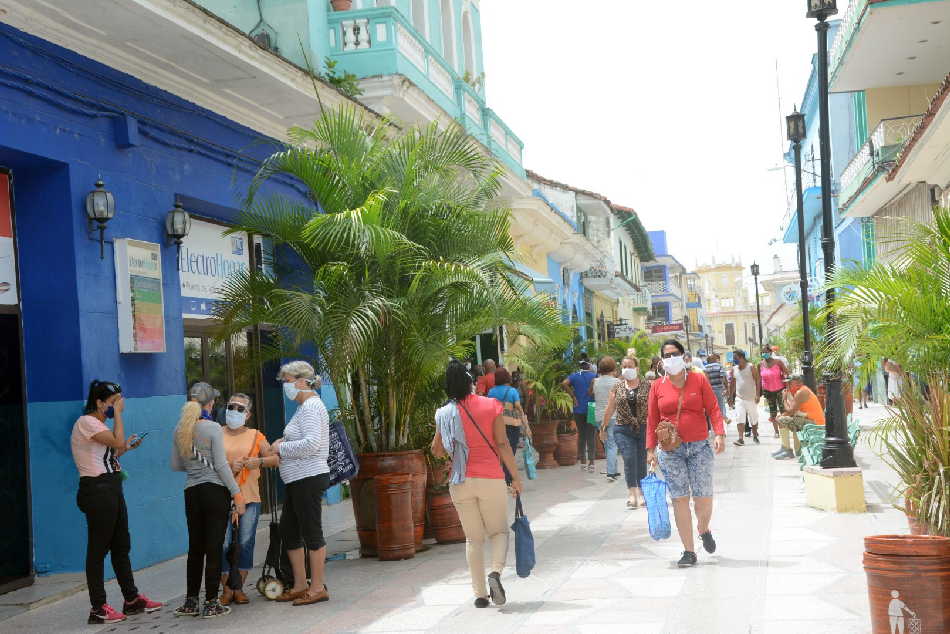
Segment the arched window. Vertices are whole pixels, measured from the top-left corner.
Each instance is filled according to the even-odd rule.
[[[452,0],[441,0],[442,49],[443,55],[454,70],[455,68],[455,47],[453,5]]]
[[[412,0],[411,10],[412,12],[412,22],[414,27],[420,34],[428,39],[428,35],[429,33],[426,7],[428,0]]]
[[[477,73],[475,63],[474,42],[474,38],[470,14],[467,10],[463,17],[462,33],[464,52],[464,70],[472,79],[476,79]]]

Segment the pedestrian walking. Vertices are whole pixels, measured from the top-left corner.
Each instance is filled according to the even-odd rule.
[[[663,375],[662,364],[662,359],[658,356],[653,356],[651,360],[649,369],[645,375],[645,378],[651,381],[656,379]]]
[[[224,539],[228,523],[232,518],[232,499],[235,513],[242,516],[245,510],[245,501],[227,460],[221,426],[210,417],[219,392],[204,382],[196,382],[189,391],[190,400],[183,407],[174,433],[171,465],[173,470],[186,472],[184,496],[189,543],[186,570],[186,597],[184,603],[174,611],[176,616],[198,616],[212,618],[230,613],[230,607],[222,605],[218,599],[221,575]],[[205,600],[199,612],[198,597],[204,572]]]
[[[804,383],[803,376],[795,375],[788,379],[788,389],[789,395],[782,414],[778,419],[781,433],[782,447],[776,452],[772,454],[773,458],[782,460],[796,458],[801,451],[800,440],[797,433],[801,430],[805,424],[810,423],[821,426],[825,425],[825,416],[818,398]]]
[[[277,467],[279,460],[278,456],[273,454],[266,438],[260,431],[247,426],[252,414],[252,400],[247,394],[235,393],[230,398],[226,407],[226,427],[223,431],[223,440],[226,457],[245,500],[245,513],[240,517],[237,527],[240,550],[238,565],[241,587],[232,589],[227,583],[231,567],[230,563],[224,555],[233,538],[234,524],[229,522],[225,537],[221,581],[223,590],[220,601],[223,605],[236,604],[246,604],[250,601],[243,589],[248,573],[252,569],[256,534],[261,510],[260,478],[262,467]]]
[[[512,452],[516,452],[523,434],[530,438],[531,434],[530,428],[526,423],[526,417],[521,404],[519,391],[511,385],[512,377],[508,370],[504,368],[498,368],[495,372],[496,385],[489,390],[488,397],[493,398],[501,403],[503,407],[503,415],[505,422],[505,429]],[[506,473],[506,483],[510,484],[511,480],[510,474]]]
[[[612,357],[604,356],[598,361],[598,377],[591,383],[590,394],[594,399],[595,405],[595,420],[603,421],[600,436],[604,444],[607,464],[604,474],[608,482],[615,482],[620,475],[618,468],[618,452],[615,440],[615,430],[616,422],[615,418],[605,418],[608,401],[613,390],[621,381],[615,375],[617,368],[617,363]]]
[[[715,395],[721,411],[725,417],[725,398],[728,385],[728,381],[727,376],[720,362],[720,356],[716,353],[712,353],[707,358],[704,367],[704,373],[709,381]],[[726,420],[727,424],[730,421]]]
[[[887,374],[887,396],[889,405],[893,405],[896,400],[900,398],[903,388],[903,371],[900,365],[892,360],[888,359],[884,367]]]
[[[728,396],[729,406],[734,409],[737,424],[738,440],[734,441],[735,446],[745,446],[744,435],[747,429],[751,429],[753,442],[760,444],[758,429],[759,413],[759,404],[761,397],[761,383],[758,368],[748,362],[745,351],[739,350],[733,352],[735,363],[728,378]]]
[[[296,410],[285,427],[283,437],[274,441],[272,448],[279,457],[279,471],[286,488],[280,527],[281,538],[291,564],[294,580],[292,587],[285,590],[276,600],[280,602],[291,602],[295,607],[329,601],[329,596],[325,581],[326,544],[322,526],[322,495],[329,486],[329,416],[326,408],[316,392],[319,386],[319,378],[310,364],[304,361],[294,361],[281,366],[278,376],[286,400],[296,404]],[[308,556],[310,567],[310,581],[308,586],[306,562]]]
[[[647,474],[646,447],[646,427],[650,381],[639,378],[638,361],[635,357],[628,356],[622,360],[621,380],[614,388],[610,394],[600,432],[602,439],[606,439],[607,422],[616,416],[616,425],[614,429],[614,439],[624,463],[624,473],[628,491],[628,498],[626,505],[628,509],[636,509],[645,504],[640,483]]]
[[[488,392],[496,385],[496,380],[495,373],[497,369],[496,362],[492,359],[486,359],[483,365],[483,375],[478,378],[476,382],[475,393],[481,396],[487,396]]]
[[[586,358],[581,360],[578,371],[571,374],[562,382],[562,387],[572,398],[574,403],[573,412],[574,421],[578,431],[578,460],[583,470],[593,473],[596,453],[596,429],[587,422],[588,406],[591,399],[590,385],[597,376]]]
[[[140,594],[135,584],[130,560],[131,540],[128,525],[128,513],[123,491],[123,474],[118,457],[140,445],[142,439],[136,435],[126,438],[123,417],[125,402],[119,385],[113,382],[94,380],[90,385],[83,414],[74,423],[70,439],[71,451],[79,476],[77,504],[86,517],[87,531],[85,574],[91,607],[87,624],[109,624],[123,621],[130,615],[156,611],[164,605]],[[104,558],[111,553],[111,563],[124,598],[122,613],[108,605],[104,581]],[[110,419],[114,420],[111,430],[105,422]]]
[[[688,372],[683,356],[685,351],[681,343],[673,338],[664,342],[661,349],[666,376],[652,383],[649,396],[646,445],[648,462],[652,465],[658,465],[666,480],[673,503],[675,523],[685,551],[676,565],[689,568],[697,563],[691,514],[689,501],[692,496],[697,519],[697,524],[704,549],[709,553],[714,553],[717,547],[710,528],[713,505],[713,476],[714,454],[722,453],[725,448],[725,436],[722,415],[711,387],[704,374]],[[705,418],[707,413],[710,417],[715,435],[712,447],[709,441]],[[663,449],[662,443],[670,444],[669,450]]]
[[[522,492],[522,482],[516,467],[505,427],[502,404],[497,400],[471,394],[472,380],[460,362],[452,361],[446,369],[445,388],[450,401],[435,413],[436,429],[430,450],[437,457],[451,456],[452,466],[449,489],[466,538],[466,556],[469,567],[476,608],[488,607],[490,598],[495,605],[506,604],[506,594],[501,581],[508,551],[508,489],[504,481],[503,466],[512,475],[511,492]],[[486,584],[484,546],[486,540],[490,542],[490,570]]]
[[[758,365],[758,370],[761,380],[762,393],[766,396],[770,414],[769,420],[773,425],[775,437],[779,437],[779,431],[777,417],[783,403],[784,380],[789,373],[786,365],[779,360],[773,358],[771,348],[765,345],[761,352],[761,361]]]

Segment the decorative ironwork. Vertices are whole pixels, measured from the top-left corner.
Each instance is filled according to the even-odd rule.
[[[842,175],[840,196],[841,206],[846,207],[854,196],[861,190],[865,181],[879,170],[890,168],[898,158],[904,146],[912,135],[922,118],[922,114],[883,119],[849,163]]]

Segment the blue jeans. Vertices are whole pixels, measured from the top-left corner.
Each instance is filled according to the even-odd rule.
[[[614,433],[616,444],[623,459],[625,480],[628,488],[639,488],[641,480],[647,476],[647,470],[645,440],[645,435],[642,427],[634,431],[630,425],[616,426]]]
[[[253,559],[256,535],[261,504],[256,502],[246,503],[246,511],[239,519],[239,530],[238,534],[240,546],[240,552],[238,564],[239,570],[247,571],[253,568]],[[226,556],[228,547],[231,543],[233,526],[229,521],[224,543],[224,555],[222,559],[222,573],[230,572],[230,566]]]
[[[616,425],[615,420],[611,420],[608,425],[605,444],[605,450],[607,462],[607,475],[619,474],[618,467],[618,449],[615,437],[615,433]]]

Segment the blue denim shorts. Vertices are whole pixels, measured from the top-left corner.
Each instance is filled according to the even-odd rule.
[[[660,467],[668,486],[671,498],[690,497],[711,497],[713,493],[713,478],[714,454],[708,439],[691,442],[683,442],[679,448],[672,452],[666,452],[658,448],[656,452]]]

